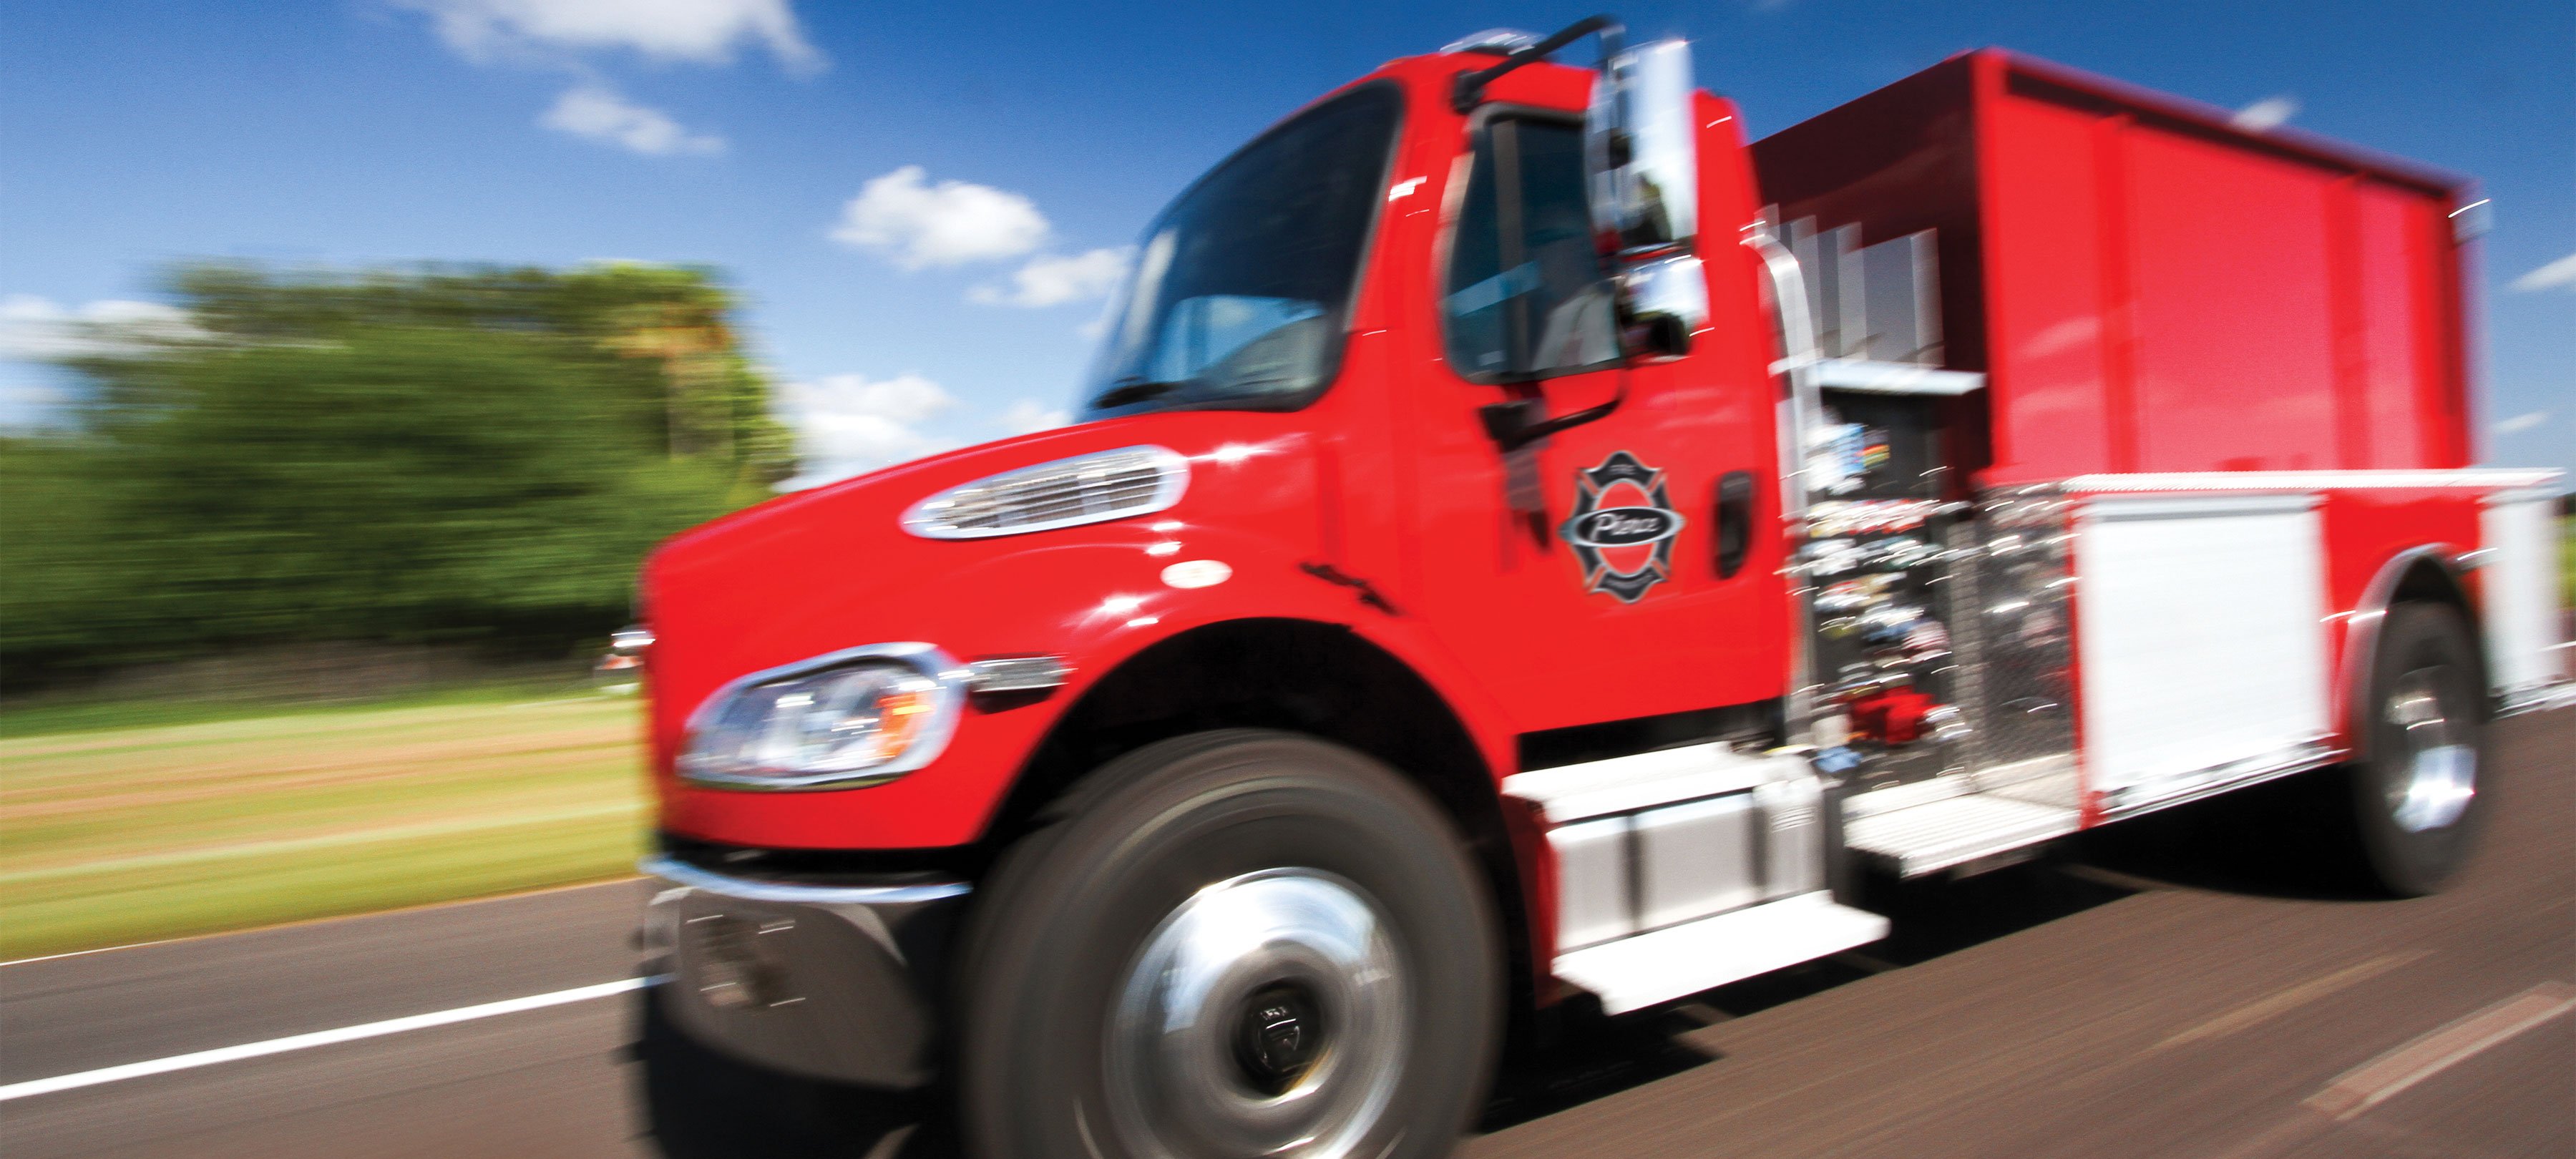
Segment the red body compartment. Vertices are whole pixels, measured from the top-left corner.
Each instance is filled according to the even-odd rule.
[[[2457,250],[2450,220],[2463,180],[2285,130],[2257,134],[2229,126],[2225,113],[1997,50],[1965,54],[1758,142],[1752,150],[1763,195],[1785,221],[1812,217],[1819,229],[1857,223],[1864,244],[1935,228],[1948,365],[1989,375],[1981,419],[1992,437],[1953,447],[1989,485],[2042,481],[2089,473],[2463,467],[2470,457]]]

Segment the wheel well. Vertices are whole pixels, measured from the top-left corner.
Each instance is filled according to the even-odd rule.
[[[2490,688],[2484,634],[2481,630],[2478,609],[2459,573],[2439,549],[2420,547],[2399,555],[2385,566],[2363,597],[2362,612],[2381,611],[2407,604],[2426,604],[2448,607],[2458,614],[2476,663],[2475,684],[2482,692]],[[2379,642],[2375,622],[2367,637],[2354,641],[2364,645],[2347,658],[2345,682],[2350,718],[2348,742],[2355,752],[2367,752],[2368,730],[2365,722]]]
[[[2447,604],[2454,608],[2474,633],[2477,625],[2476,610],[2460,580],[2451,569],[2427,553],[2412,559],[2400,574],[2386,601],[2389,605],[2412,602]]]
[[[1454,820],[1495,897],[1516,1009],[1529,1009],[1532,962],[1519,872],[1490,769],[1466,728],[1433,688],[1402,661],[1342,626],[1303,620],[1264,618],[1222,622],[1184,632],[1147,648],[1093,685],[1054,727],[1023,769],[982,843],[992,855],[1027,831],[1045,810],[1086,774],[1125,752],[1174,736],[1221,728],[1263,727],[1314,735],[1371,755],[1421,785]]]

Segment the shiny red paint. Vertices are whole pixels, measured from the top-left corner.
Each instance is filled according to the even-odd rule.
[[[1387,238],[1416,256],[1383,340],[1401,445],[1389,447],[1398,501],[1378,526],[1396,551],[1398,606],[1415,606],[1464,667],[1477,673],[1517,732],[1748,702],[1780,694],[1785,672],[1785,592],[1778,577],[1779,547],[1767,537],[1743,569],[1723,580],[1716,574],[1712,535],[1717,479],[1741,469],[1764,481],[1757,509],[1777,510],[1766,333],[1741,322],[1759,316],[1751,254],[1716,227],[1705,231],[1717,325],[1700,333],[1690,356],[1679,361],[1551,379],[1512,392],[1542,399],[1551,414],[1602,403],[1626,380],[1627,400],[1611,417],[1561,433],[1528,452],[1547,504],[1543,513],[1517,514],[1507,503],[1506,464],[1480,426],[1476,409],[1505,397],[1504,388],[1469,383],[1445,364],[1433,297],[1440,280],[1437,207],[1465,169],[1450,162],[1466,146],[1466,121],[1435,102],[1427,142],[1436,152],[1408,174],[1431,177],[1425,204]],[[1586,589],[1580,566],[1558,533],[1580,473],[1620,450],[1663,472],[1666,491],[1685,522],[1673,549],[1671,578],[1632,604]],[[1732,107],[1714,99],[1703,103],[1703,154],[1722,163],[1703,169],[1702,221],[1735,223],[1752,217]],[[1580,112],[1589,90],[1587,72],[1553,67],[1514,74],[1491,88],[1493,102]]]
[[[1101,676],[1158,639],[1231,618],[1287,616],[1345,625],[1421,673],[1467,723],[1496,777],[1515,771],[1517,735],[1539,729],[1761,700],[1781,695],[1788,667],[1780,542],[1764,535],[1733,577],[1718,578],[1712,540],[1717,476],[1740,469],[1760,480],[1756,513],[1777,511],[1769,358],[1751,255],[1720,228],[1709,231],[1714,324],[1683,360],[1549,381],[1536,389],[1555,412],[1600,402],[1627,380],[1628,402],[1611,418],[1562,434],[1532,453],[1549,509],[1533,517],[1509,509],[1500,462],[1475,413],[1505,390],[1466,382],[1445,365],[1437,311],[1443,221],[1469,126],[1444,98],[1457,62],[1426,57],[1381,69],[1409,93],[1394,188],[1370,256],[1339,381],[1314,405],[1294,413],[1202,412],[1133,416],[972,448],[771,502],[676,539],[653,557],[644,581],[653,628],[654,762],[666,829],[711,840],[784,847],[887,848],[950,846],[974,840],[1045,730]],[[1033,705],[968,713],[948,750],[928,768],[864,791],[775,794],[694,788],[670,772],[691,710],[727,679],[840,648],[887,641],[931,641],[959,658],[1044,652],[1069,658],[1075,682]],[[929,541],[900,531],[899,513],[929,493],[988,474],[1064,456],[1146,442],[1192,457],[1191,489],[1177,508],[1158,516],[989,540]],[[1670,580],[1633,605],[1591,592],[1557,531],[1577,472],[1622,449],[1660,470],[1683,519]],[[1733,107],[1705,97],[1703,221],[1749,221],[1753,197]],[[1524,69],[1492,87],[1493,101],[1581,114],[1591,73],[1550,66]],[[1374,583],[1401,614],[1379,613],[1299,569],[1316,561]],[[1159,583],[1164,564],[1206,557],[1230,564],[1232,580],[1186,592]]]
[[[2480,518],[2484,494],[2456,489],[2340,489],[2324,493],[2323,514],[2328,607],[2340,613],[2330,626],[2329,672],[2353,676],[2354,613],[2363,611],[2370,586],[2392,559],[2418,547],[2433,547],[2447,559],[2476,548],[2481,542]],[[2338,678],[2328,685],[2333,696],[2331,715],[2338,747],[2351,750],[2359,741],[2349,731],[2352,680]]]
[[[1755,144],[1765,197],[1789,220],[1814,216],[1820,228],[1858,222],[1863,244],[1937,227],[1950,365],[1988,373],[1983,420],[1992,431],[1987,484],[2033,483],[2089,472],[2465,467],[2469,459],[2456,250],[2447,217],[2464,195],[2465,181],[2285,129],[2256,134],[2229,126],[2225,113],[1993,49],[1963,55]]]
[[[1286,413],[1200,411],[1125,417],[968,448],[767,503],[675,538],[646,568],[653,770],[666,831],[738,845],[915,850],[975,842],[1047,730],[1103,678],[1156,641],[1228,619],[1288,617],[1344,626],[1417,672],[1462,721],[1496,780],[1518,770],[1517,740],[1529,731],[1780,698],[1792,658],[1783,536],[1756,533],[1742,570],[1721,579],[1713,561],[1716,480],[1739,469],[1756,480],[1756,526],[1779,520],[1773,333],[1755,257],[1735,236],[1768,202],[1885,236],[1938,227],[1951,365],[1990,373],[1988,396],[1954,408],[1951,460],[2000,483],[2152,468],[2458,467],[2467,453],[2447,179],[2299,138],[2254,141],[2200,110],[2013,56],[1963,56],[1749,148],[1732,104],[1701,95],[1701,218],[1712,318],[1685,358],[1507,388],[1468,383],[1445,362],[1438,303],[1470,124],[1448,104],[1451,76],[1490,57],[1411,57],[1376,72],[1406,93],[1406,119],[1337,382],[1308,408]],[[970,708],[939,759],[888,784],[854,791],[770,793],[695,788],[671,773],[691,712],[726,680],[839,649],[895,641],[932,642],[959,659],[1044,653],[1068,659],[1072,683],[1030,704]],[[934,491],[1049,459],[1140,444],[1163,445],[1192,459],[1188,494],[1162,514],[990,540],[932,541],[902,531],[900,513]],[[1559,530],[1580,473],[1620,450],[1659,470],[1683,521],[1670,578],[1633,604],[1590,591]],[[2411,546],[2476,542],[2475,493],[2337,492],[2327,503],[2333,608],[2350,609],[2381,563]],[[1606,400],[1624,384],[1627,401],[1612,417],[1562,433],[1530,453],[1545,510],[1516,512],[1476,408],[1518,394],[1560,413]],[[1506,829],[1521,868],[1535,962],[1553,946],[1554,870],[1539,819],[1506,803]],[[1533,65],[1492,85],[1489,101],[1576,113],[1586,104],[1590,71]],[[1160,582],[1163,566],[1195,558],[1224,561],[1230,581],[1184,591]],[[1395,610],[1374,609],[1302,569],[1320,563],[1375,585]]]
[[[2468,474],[2448,475],[2445,485],[2417,485],[2366,471],[2303,477],[2247,471],[2239,476],[2210,476],[2204,480],[2241,477],[2238,494],[2308,493],[2316,496],[2323,540],[2325,622],[2329,736],[2325,742],[2338,761],[2355,754],[2361,739],[2352,732],[2352,699],[2367,678],[2355,649],[2363,620],[2381,610],[2372,601],[2390,594],[2373,588],[2395,578],[2390,572],[2403,566],[2402,557],[2422,549],[2449,565],[2482,544],[2481,515],[2489,496],[2529,484],[2529,478],[2508,471],[2484,480]],[[2107,820],[2087,774],[2079,711],[2077,752],[2083,828],[2090,828]],[[2071,625],[2082,620],[2084,587],[2079,574],[2067,607]],[[2473,617],[2482,598],[2475,571],[2464,576]],[[2094,476],[2107,493],[2119,493],[2117,475]],[[2159,492],[2152,476],[2137,476],[2140,494]],[[2224,494],[2227,488],[2198,487],[2195,494]],[[2083,686],[2079,670],[2073,683],[2080,700]]]

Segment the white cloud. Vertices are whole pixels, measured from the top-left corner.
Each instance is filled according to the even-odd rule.
[[[824,67],[824,57],[807,39],[787,0],[394,0],[398,5],[429,13],[440,38],[468,58],[479,61],[556,51],[630,50],[656,60],[730,64],[739,46],[764,48],[791,72],[810,73]]]
[[[2550,417],[2549,413],[2544,411],[2535,411],[2521,414],[2495,422],[2492,427],[2496,435],[2503,436],[2512,435],[2537,428],[2546,423]]]
[[[2303,105],[2294,97],[2284,93],[2264,98],[2251,103],[2238,110],[2230,120],[2236,127],[2256,132],[2268,131],[2286,124],[2301,111]]]
[[[1049,224],[1030,199],[1017,193],[951,179],[929,184],[922,166],[907,165],[866,182],[859,194],[844,205],[840,221],[830,235],[837,241],[885,254],[898,265],[909,270],[1015,257],[1032,252],[1048,237]]]
[[[855,373],[787,384],[781,394],[780,416],[796,431],[802,473],[781,486],[785,491],[814,486],[948,449],[957,443],[921,431],[918,425],[955,407],[958,400],[935,382],[914,373],[876,381]]]
[[[814,382],[790,385],[791,398],[808,410],[878,416],[902,423],[919,423],[955,407],[958,401],[937,383],[914,373],[881,380],[871,380],[860,374],[828,375]]]
[[[1110,293],[1124,275],[1133,253],[1132,247],[1099,248],[1074,256],[1038,255],[1013,274],[1011,287],[981,286],[969,291],[968,300],[985,304],[1043,307],[1098,299]]]
[[[2555,289],[2576,291],[2576,252],[2567,256],[2545,264],[2530,271],[2515,279],[2510,285],[2513,290],[2524,292],[2537,292]]]
[[[27,361],[49,361],[130,353],[152,344],[200,339],[205,334],[192,324],[185,311],[161,303],[127,300],[96,300],[72,311],[38,295],[16,294],[0,300],[0,358]]]
[[[1071,413],[1061,406],[1051,406],[1037,400],[1024,398],[1015,401],[995,420],[996,424],[1013,434],[1025,434],[1062,427],[1071,423]]]
[[[662,111],[632,103],[617,92],[599,83],[586,83],[568,89],[538,121],[544,127],[620,147],[643,155],[657,156],[681,154],[705,155],[723,152],[726,142],[720,137],[689,132]]]

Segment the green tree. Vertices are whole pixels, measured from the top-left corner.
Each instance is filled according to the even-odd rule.
[[[659,538],[760,498],[792,469],[786,433],[769,415],[768,384],[745,356],[728,319],[735,303],[707,271],[634,265],[546,269],[466,268],[291,274],[238,264],[180,268],[170,283],[195,332],[150,336],[75,362],[96,388],[72,433],[0,442],[0,480],[12,509],[0,548],[0,645],[16,682],[62,669],[185,656],[228,647],[327,640],[555,645],[606,631],[626,615],[635,565]]]

